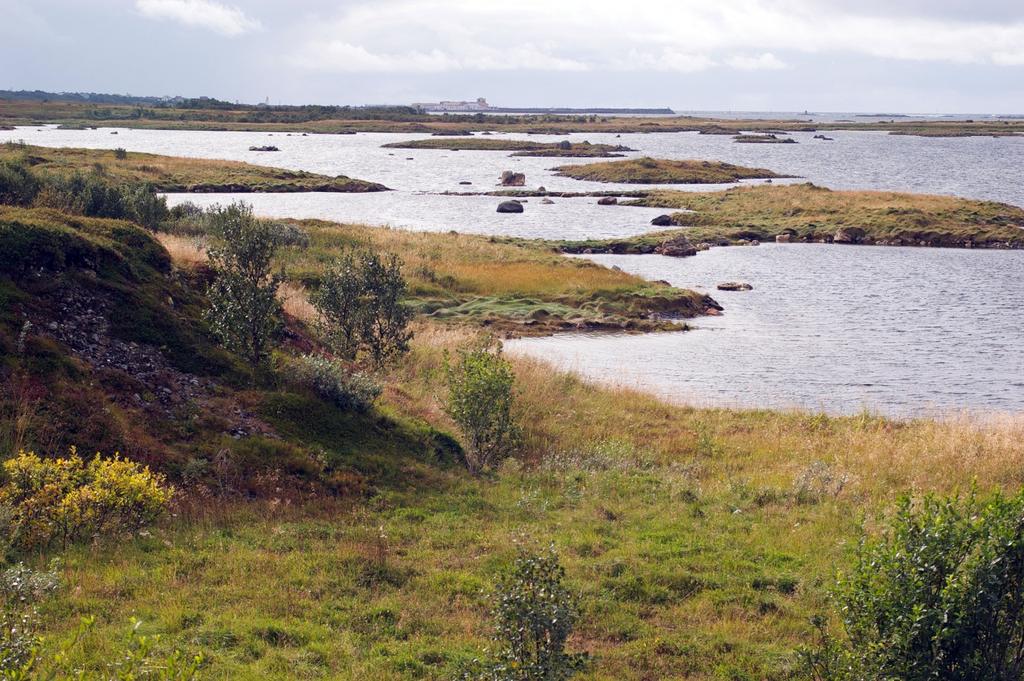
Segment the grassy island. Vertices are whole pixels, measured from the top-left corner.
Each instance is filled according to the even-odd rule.
[[[54,174],[100,172],[114,182],[146,183],[160,192],[224,192],[237,193],[260,192],[371,192],[388,190],[384,185],[342,176],[332,177],[309,172],[281,169],[235,161],[183,158],[118,150],[55,148],[9,143],[0,146],[0,161],[24,162],[37,171]]]
[[[483,151],[513,151],[513,156],[562,157],[614,157],[624,155],[618,152],[635,151],[628,147],[620,145],[563,142],[557,143],[534,142],[526,140],[515,140],[473,137],[437,137],[428,139],[391,143],[382,145],[386,148],[415,149],[440,149],[454,151],[470,150]]]
[[[655,246],[673,235],[682,234],[694,243],[727,244],[758,240],[780,240],[910,246],[1024,248],[1024,209],[1007,204],[943,196],[871,191],[845,191],[831,190],[807,183],[796,185],[763,185],[733,188],[723,192],[685,192],[657,191],[627,204],[677,210],[669,216],[674,224],[685,229],[644,235],[634,239],[565,243],[566,250],[575,252],[582,249],[611,250],[615,252],[651,252]]]
[[[540,242],[502,243],[486,236],[426,233],[308,220],[290,222],[309,235],[309,247],[284,250],[280,264],[298,297],[291,302],[298,315],[306,310],[303,291],[319,286],[324,264],[332,261],[348,248],[357,247],[402,254],[409,293],[408,302],[423,318],[448,325],[481,327],[503,335],[544,335],[567,330],[590,330],[647,331],[680,328],[673,320],[695,317],[720,308],[711,297],[691,291],[678,289],[584,261],[565,259]],[[161,234],[162,240],[182,262],[202,262],[206,257],[194,239]]]
[[[742,179],[773,178],[783,177],[770,170],[759,168],[750,168],[721,162],[689,160],[661,160],[646,158],[561,166],[554,169],[559,175],[581,180],[615,183],[644,184],[709,184],[732,183]]]

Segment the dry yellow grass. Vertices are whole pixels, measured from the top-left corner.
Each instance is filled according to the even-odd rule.
[[[161,233],[157,233],[155,236],[168,252],[176,266],[186,268],[208,262],[208,254],[202,240],[198,238]]]
[[[1024,415],[952,415],[945,418],[897,421],[866,414],[849,417],[830,417],[816,413],[697,408],[671,404],[638,390],[590,383],[571,373],[556,371],[548,363],[512,354],[511,358],[517,373],[523,422],[527,430],[528,456],[536,460],[555,452],[591,447],[596,442],[621,441],[665,464],[696,465],[705,485],[729,485],[738,479],[790,488],[795,477],[813,463],[824,462],[850,477],[849,492],[877,502],[908,490],[949,492],[968,488],[975,480],[981,488],[1017,489],[1024,484]],[[443,388],[432,381],[438,377],[442,351],[469,342],[474,336],[471,331],[419,329],[412,358],[388,391],[388,398],[405,411],[450,428],[436,404]]]
[[[278,298],[282,303],[285,313],[308,324],[314,322],[318,317],[318,313],[309,300],[307,290],[301,285],[290,282],[284,282],[278,289]]]
[[[377,191],[387,189],[381,185],[340,176],[333,177],[307,172],[282,169],[236,161],[177,157],[102,149],[52,148],[9,143],[0,146],[0,161],[27,160],[35,170],[60,174],[76,172],[99,172],[116,182],[149,182],[157,191],[176,192],[251,192],[332,191],[352,192]]]
[[[297,252],[286,255],[290,273],[300,277],[317,274],[324,264],[352,245],[399,254],[405,263],[404,272],[413,290],[427,291],[445,289],[482,295],[516,294],[520,295],[569,294],[596,290],[625,290],[648,285],[641,278],[586,261],[567,259],[551,251],[505,244],[485,237],[473,235],[414,232],[305,220],[302,225],[311,233],[312,247],[308,253]]]

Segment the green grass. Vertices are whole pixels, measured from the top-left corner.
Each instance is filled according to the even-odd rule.
[[[749,168],[721,162],[688,160],[666,160],[642,158],[616,161],[560,166],[554,169],[558,175],[589,181],[640,184],[709,184],[732,183],[741,179],[782,177],[771,171],[761,168]]]
[[[679,211],[671,215],[674,224],[683,229],[646,234],[630,239],[570,242],[558,244],[568,251],[650,252],[657,244],[680,232],[694,243],[734,243],[744,240],[774,240],[777,235],[787,234],[794,242],[832,241],[840,229],[857,236],[858,243],[888,245],[937,246],[1024,247],[1024,209],[1003,203],[965,199],[955,197],[888,192],[831,190],[810,184],[732,188],[724,192],[688,192],[656,191],[627,205],[656,207]]]
[[[541,362],[513,357],[524,443],[518,459],[479,479],[461,469],[454,427],[442,409],[444,352],[475,340],[475,334],[450,325],[418,323],[412,352],[386,375],[380,407],[368,415],[343,412],[275,375],[251,382],[211,343],[201,319],[202,300],[185,272],[167,275],[167,258],[147,233],[122,222],[73,218],[41,210],[2,209],[0,251],[45,268],[13,267],[0,278],[0,310],[0,425],[6,434],[22,371],[46,397],[30,405],[29,444],[42,452],[114,450],[168,472],[179,487],[177,507],[161,525],[129,539],[79,546],[60,556],[64,588],[42,608],[46,652],[70,640],[82,616],[96,616],[96,627],[73,653],[74,667],[104,671],[133,619],[145,634],[161,634],[160,649],[203,653],[205,678],[449,679],[490,645],[489,592],[520,546],[556,545],[571,585],[581,596],[582,618],[570,645],[594,658],[582,679],[789,679],[798,646],[812,640],[811,616],[828,612],[827,593],[834,571],[845,565],[862,517],[871,520],[904,490],[951,492],[974,480],[981,491],[1024,485],[1024,422],[1018,417],[897,422],[866,414],[839,419],[812,413],[698,409],[671,405],[639,392],[593,385]],[[417,293],[464,290],[485,309],[500,303],[535,310],[545,295],[634,296],[636,282],[621,273],[567,261],[537,247],[519,248],[478,237],[417,234],[310,222],[311,248],[286,252],[282,262],[293,276],[317,277],[319,262],[345,243],[393,249],[434,272],[415,274]],[[171,414],[140,407],[132,394],[150,386],[112,367],[92,367],[46,336],[46,312],[65,299],[63,285],[76,286],[116,303],[107,315],[138,343],[160,344],[175,368],[215,383],[205,395]],[[280,353],[299,352],[312,342],[294,322]],[[186,352],[203,361],[225,360],[219,373],[179,364]],[[22,352],[13,348],[26,316],[40,322]],[[21,556],[40,567],[54,556]],[[59,267],[49,259],[53,248],[63,249]]]
[[[58,174],[78,172],[98,172],[115,182],[128,183],[147,183],[160,192],[366,192],[387,190],[383,185],[341,176],[331,177],[314,173],[281,169],[235,161],[186,158],[131,152],[122,155],[113,150],[38,147],[17,143],[0,145],[0,162],[25,160],[34,170]]]
[[[645,280],[639,277],[581,260],[567,259],[540,242],[509,244],[485,236],[410,232],[309,220],[298,223],[311,235],[311,245],[308,249],[288,248],[282,253],[281,262],[289,279],[308,288],[317,286],[324,266],[336,259],[343,249],[354,247],[370,248],[399,254],[404,260],[403,273],[409,284],[409,304],[436,319],[487,327],[502,333],[539,335],[575,328],[646,330],[665,329],[668,325],[661,317],[685,318],[697,316],[718,304],[701,294]]]

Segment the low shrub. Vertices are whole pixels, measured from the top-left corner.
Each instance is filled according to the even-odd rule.
[[[40,190],[39,180],[32,174],[26,163],[0,162],[0,204],[27,206],[31,204]]]
[[[0,678],[6,679],[9,671],[23,668],[32,661],[39,643],[36,632],[38,627],[38,604],[58,589],[60,580],[54,571],[37,571],[19,563],[0,572],[0,648]]]
[[[577,598],[564,584],[565,571],[559,562],[557,553],[552,548],[545,552],[536,554],[521,552],[511,571],[499,582],[495,596],[494,615],[496,626],[495,637],[500,646],[496,661],[488,670],[474,676],[479,679],[510,681],[564,681],[582,669],[587,659],[586,655],[569,653],[564,649],[579,617]]]
[[[291,379],[301,385],[314,391],[317,395],[342,409],[366,413],[371,408],[383,389],[370,375],[356,371],[350,371],[343,363],[318,355],[309,354],[298,357],[289,364],[289,372]]]
[[[816,649],[804,652],[803,661],[809,676],[820,681],[851,681],[863,679],[898,679],[909,681],[940,679],[984,679],[992,681],[1019,681],[1024,667],[1024,491],[1010,498],[999,494],[982,503],[974,493],[966,499],[927,496],[920,500],[902,499],[887,529],[879,537],[862,540],[852,572],[839,580],[835,596],[846,637],[833,637],[818,619],[822,642]]]
[[[6,481],[0,491],[0,502],[9,505],[12,510],[11,529],[12,545],[21,550],[43,549],[56,544],[65,548],[71,543],[92,537],[111,537],[134,531],[155,521],[165,511],[174,490],[165,485],[163,477],[118,455],[105,460],[98,455],[86,463],[73,448],[67,458],[43,459],[33,453],[22,453],[2,464]]]
[[[468,468],[476,474],[494,466],[518,449],[522,432],[513,412],[515,397],[514,387],[515,379],[510,363],[500,355],[500,346],[492,349],[487,345],[460,350],[458,361],[452,363],[446,354],[445,367],[449,392],[444,407],[446,412],[456,423],[467,440],[466,460]]]

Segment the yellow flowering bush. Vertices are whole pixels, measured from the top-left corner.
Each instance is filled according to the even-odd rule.
[[[33,453],[23,452],[3,464],[4,483],[0,490],[0,501],[11,509],[11,542],[18,549],[44,548],[57,544],[64,548],[73,542],[92,537],[112,536],[134,531],[151,523],[166,509],[174,490],[166,485],[163,476],[118,455],[104,460],[99,454],[85,462],[73,447],[68,458],[44,459]]]

